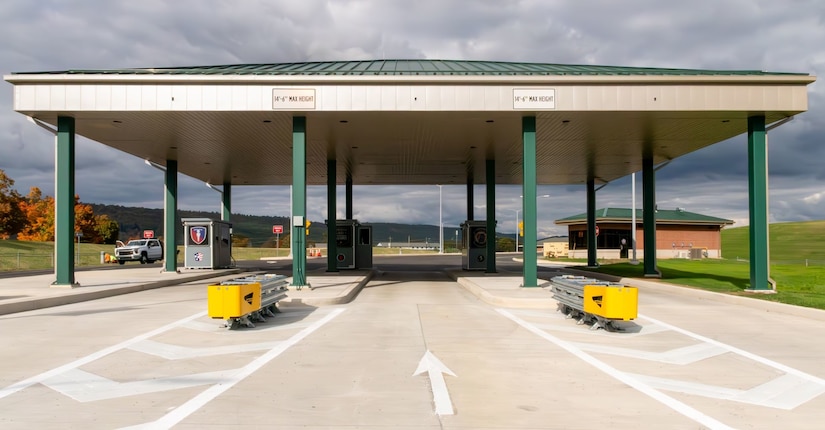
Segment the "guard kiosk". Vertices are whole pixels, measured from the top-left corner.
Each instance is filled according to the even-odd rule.
[[[465,270],[484,270],[488,267],[486,261],[487,255],[487,229],[485,220],[468,220],[461,224],[462,232],[462,268]]]
[[[204,218],[182,218],[184,229],[184,269],[215,269],[232,267],[231,246],[231,235],[232,223]]]
[[[372,268],[372,226],[364,225],[360,224],[357,220],[336,220],[336,260],[338,269],[357,269]]]

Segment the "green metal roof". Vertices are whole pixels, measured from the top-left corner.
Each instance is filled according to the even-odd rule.
[[[224,65],[184,67],[141,68],[98,70],[88,70],[76,69],[71,70],[18,73],[12,74],[136,75],[320,75],[325,76],[359,75],[366,76],[389,75],[406,75],[527,76],[533,75],[562,76],[701,76],[761,76],[794,75],[808,76],[804,73],[783,73],[748,70],[710,70],[579,65],[570,65],[539,63],[523,63],[484,61],[428,60],[372,60],[370,61],[345,61]]]
[[[682,209],[672,210],[666,210],[658,209],[656,213],[656,221],[667,223],[701,224],[724,225],[729,225],[735,222],[730,220],[686,211]],[[601,208],[596,211],[596,221],[632,221],[632,211],[628,208]],[[586,212],[572,216],[556,220],[555,224],[576,224],[586,222]],[[636,217],[638,222],[642,222],[642,209],[636,209]]]

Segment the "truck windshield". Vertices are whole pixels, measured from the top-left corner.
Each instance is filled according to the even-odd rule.
[[[127,246],[142,246],[146,244],[146,241],[142,240],[132,240],[127,243]]]

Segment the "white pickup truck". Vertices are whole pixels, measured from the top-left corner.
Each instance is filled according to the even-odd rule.
[[[137,240],[131,240],[125,244],[119,241],[115,251],[115,257],[119,264],[123,265],[127,261],[140,261],[141,264],[153,263],[155,261],[163,259],[163,249],[162,242],[156,239],[139,239]]]

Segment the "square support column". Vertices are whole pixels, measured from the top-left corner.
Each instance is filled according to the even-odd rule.
[[[345,213],[346,219],[350,220],[353,219],[353,182],[352,177],[348,174],[346,178],[345,187]]]
[[[74,260],[75,246],[74,208],[75,202],[75,118],[58,116],[55,155],[55,275],[56,279],[51,286],[60,287],[73,287],[78,285],[75,281],[75,264]]]
[[[177,179],[178,171],[178,164],[177,160],[166,160],[164,192],[164,251],[164,272],[177,273],[177,260],[176,233],[177,225],[176,220],[178,183]]]
[[[327,197],[328,201],[327,226],[327,248],[328,254],[327,263],[328,265],[327,272],[338,272],[337,263],[336,224],[337,212],[336,177],[336,160],[327,160]]]
[[[495,241],[496,237],[495,202],[495,160],[486,160],[486,196],[487,200],[486,205],[486,225],[487,241],[486,254],[487,264],[486,273],[496,273],[496,245]]]
[[[536,253],[537,247],[537,190],[536,143],[536,119],[533,115],[522,119],[523,141],[523,197],[522,201],[523,209],[523,287],[537,287],[537,257]]]
[[[644,277],[650,277],[661,278],[661,273],[657,267],[656,217],[655,176],[655,172],[652,154],[645,154],[642,161],[643,167],[643,219],[644,241],[643,247],[644,251]]]
[[[768,291],[773,289],[769,279],[768,225],[767,164],[767,150],[765,120],[765,116],[754,116],[748,118],[748,172],[749,194],[749,234],[750,268],[750,291]]]
[[[467,179],[466,202],[467,202],[466,211],[466,220],[474,220],[474,179],[472,174],[468,174]]]
[[[298,287],[307,286],[306,271],[306,193],[306,117],[293,117],[293,131],[292,136],[293,144],[292,153],[293,159],[292,168],[293,172],[292,215],[292,228],[291,237],[293,258],[292,263],[293,274],[292,285]]]
[[[587,265],[590,267],[598,267],[597,254],[597,237],[595,232],[596,230],[596,202],[595,181],[592,177],[587,180],[587,188],[586,192],[587,208]]]
[[[222,199],[221,204],[221,220],[229,222],[231,217],[231,183],[227,182],[223,182],[223,190],[221,194]]]

